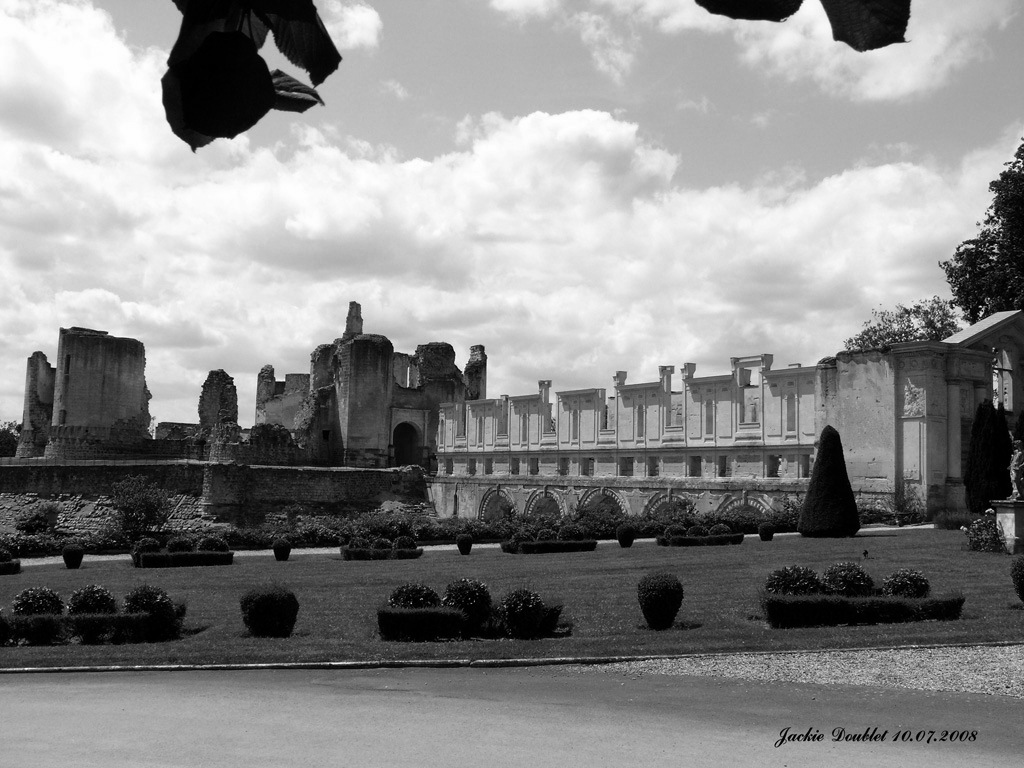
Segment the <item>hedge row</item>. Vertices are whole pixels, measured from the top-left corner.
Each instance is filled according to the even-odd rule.
[[[11,575],[20,573],[21,569],[21,565],[20,560],[14,559],[0,563],[0,575]]]
[[[340,548],[341,555],[345,561],[358,560],[392,560],[415,559],[421,557],[424,551],[422,548],[408,549],[392,549],[356,548],[344,546]]]
[[[513,554],[538,554],[584,552],[596,551],[597,540],[566,540],[548,539],[550,540],[526,541],[506,541],[501,543],[501,550],[506,553]]]
[[[961,596],[952,596],[941,598],[903,598],[882,596],[864,597],[844,597],[837,595],[796,595],[762,592],[761,605],[768,623],[774,628],[784,628],[865,624],[896,623],[930,620],[955,620],[960,618],[965,598]]]
[[[397,641],[427,641],[455,639],[462,636],[465,622],[465,615],[460,609],[441,606],[417,608],[383,607],[377,610],[378,627],[382,639]]]
[[[0,628],[0,639],[5,633],[10,643],[31,645],[49,645],[69,642],[76,638],[83,644],[111,643],[116,644],[146,642],[150,637],[149,627],[151,622],[151,615],[142,613],[115,613],[111,614],[39,615],[0,617],[0,624],[6,625],[6,633]]]
[[[194,551],[196,552],[140,552],[134,560],[134,566],[140,568],[160,568],[232,565],[234,552]]]
[[[687,547],[698,546],[742,545],[744,538],[744,533],[735,533],[733,534],[722,534],[702,536],[673,536],[669,537],[661,536],[656,538],[656,543],[660,546]]]

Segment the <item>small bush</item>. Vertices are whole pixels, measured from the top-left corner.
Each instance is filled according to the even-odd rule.
[[[272,544],[272,548],[276,561],[288,561],[292,547],[291,543],[286,538],[278,538]]]
[[[567,523],[562,525],[558,532],[558,538],[562,540],[571,541],[585,540],[594,537],[588,534],[588,530],[581,525],[576,523]]]
[[[127,614],[146,614],[149,618],[143,629],[143,638],[147,641],[157,641],[175,639],[180,635],[181,621],[184,615],[184,607],[175,605],[164,589],[144,584],[136,587],[127,593],[123,601],[123,611]]]
[[[191,538],[181,536],[177,536],[168,540],[166,547],[168,552],[172,553],[177,552],[191,552],[195,551],[195,544]]]
[[[394,549],[403,550],[413,550],[417,548],[417,543],[411,536],[398,536],[394,542]]]
[[[62,550],[62,558],[65,564],[68,569],[76,569],[80,567],[85,553],[84,547],[78,541],[73,541],[66,544]]]
[[[546,606],[538,594],[526,588],[521,588],[512,591],[505,595],[499,605],[499,611],[504,631],[510,637],[518,639],[532,639],[540,637],[543,624],[548,612]]]
[[[140,553],[137,559],[138,565],[135,567],[146,568],[194,567],[207,566],[221,566],[233,564],[234,552],[193,551],[191,552],[154,552]]]
[[[437,592],[428,586],[421,583],[408,583],[395,588],[388,599],[388,606],[396,608],[419,608],[436,607],[441,605],[441,599]]]
[[[11,562],[13,558],[10,550],[4,547],[0,546],[0,563],[4,563]]]
[[[700,537],[709,535],[708,529],[702,525],[697,524],[692,526],[687,529],[685,535],[691,537]]]
[[[597,544],[597,540],[567,541],[555,540],[524,541],[518,546],[517,554],[544,554],[595,551]]]
[[[961,616],[964,596],[916,599],[883,596],[849,598],[836,595],[805,595],[799,596],[762,593],[762,606],[768,623],[774,628],[893,623],[929,620],[956,620]]]
[[[159,541],[153,538],[148,537],[144,537],[135,542],[131,550],[131,555],[134,567],[140,567],[140,556],[144,553],[158,552],[162,549]]]
[[[240,600],[243,622],[254,637],[289,637],[292,633],[299,609],[299,601],[293,592],[280,585],[270,585],[249,590]]]
[[[776,531],[774,526],[770,523],[761,523],[758,527],[757,531],[761,541],[772,541]]]
[[[42,504],[30,511],[23,514],[16,519],[15,524],[15,529],[20,533],[27,535],[35,535],[48,533],[50,529],[49,516],[48,511],[55,511],[60,508],[51,502]]]
[[[117,521],[121,531],[131,539],[138,538],[148,531],[157,530],[166,522],[172,510],[167,494],[158,486],[143,475],[132,475],[114,483],[111,489],[111,501],[117,513]]]
[[[765,592],[773,594],[788,595],[806,595],[820,593],[822,589],[821,581],[815,572],[811,569],[803,566],[793,565],[772,572],[768,577],[764,585]]]
[[[377,550],[388,550],[393,549],[393,542],[386,538],[381,537],[374,539],[369,548]]]
[[[370,542],[366,538],[358,537],[352,537],[348,542],[346,546],[351,549],[370,549]]]
[[[978,517],[968,511],[961,511],[957,510],[943,509],[936,513],[933,519],[933,522],[936,529],[949,530],[959,530],[965,527],[969,527]]]
[[[665,528],[664,535],[667,538],[671,538],[677,536],[684,536],[688,535],[689,527],[681,525],[671,525]]]
[[[637,534],[635,527],[629,524],[621,524],[616,530],[616,538],[621,548],[630,548],[634,542]]]
[[[555,540],[558,538],[556,533],[553,529],[547,528],[541,528],[537,533],[535,537],[537,541],[546,541]]]
[[[492,610],[492,599],[489,591],[485,584],[477,580],[464,578],[447,584],[441,603],[443,606],[460,610],[466,617],[465,628],[467,633],[475,631],[483,627],[490,618]]]
[[[1011,578],[1016,594],[1021,601],[1024,601],[1024,555],[1016,557],[1012,562],[1010,571]]]
[[[969,550],[996,553],[1002,553],[1006,552],[1002,533],[996,521],[992,516],[975,519],[969,526],[967,533]]]
[[[649,627],[655,630],[663,630],[671,627],[680,608],[684,595],[683,585],[675,575],[665,572],[647,574],[639,580],[637,587],[637,595],[640,608]]]
[[[445,607],[405,608],[384,607],[378,610],[377,615],[379,632],[383,640],[392,641],[432,641],[459,638],[463,633],[465,617],[461,610]]]
[[[18,616],[47,615],[62,615],[64,610],[64,603],[56,592],[48,587],[32,587],[24,590],[15,596],[12,605],[12,613]]]
[[[7,561],[0,561],[0,576],[5,575],[13,575],[21,572],[21,564],[19,559],[12,559]]]
[[[708,531],[708,535],[714,536],[717,535],[723,535],[730,534],[733,532],[729,525],[723,523],[719,523],[712,526]]]
[[[471,534],[465,533],[456,536],[456,545],[461,555],[470,555],[473,543],[473,538]]]
[[[79,614],[112,614],[117,612],[117,603],[113,594],[108,590],[98,585],[86,585],[74,591],[71,595],[68,602],[68,613],[72,615]]]
[[[826,593],[849,597],[866,596],[872,594],[874,587],[873,579],[858,564],[851,562],[841,562],[832,565],[825,569],[822,575],[821,582],[823,589]]]
[[[899,569],[885,578],[882,584],[882,594],[890,596],[908,598],[922,598],[927,597],[930,591],[930,585],[927,578],[918,571],[910,569]]]
[[[196,547],[197,551],[204,552],[229,552],[230,548],[229,544],[224,538],[217,536],[205,536],[199,540]]]

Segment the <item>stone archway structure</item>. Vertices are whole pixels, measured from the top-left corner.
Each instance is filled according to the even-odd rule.
[[[644,506],[643,513],[646,517],[655,515],[664,507],[681,501],[689,503],[693,508],[696,504],[697,500],[693,494],[676,492],[670,494],[667,492],[659,492],[651,497]]]
[[[588,490],[580,496],[577,506],[577,510],[581,511],[593,503],[598,502],[604,499],[609,499],[617,505],[620,512],[625,516],[629,515],[629,506],[623,498],[613,490],[609,488],[594,488]]]
[[[392,437],[392,443],[394,451],[394,462],[395,466],[422,465],[423,459],[423,442],[419,429],[409,422],[403,422],[395,426]]]
[[[726,497],[720,504],[716,512],[722,515],[739,512],[745,510],[750,510],[761,515],[768,515],[772,513],[773,509],[770,500],[751,495],[745,493],[739,497]]]
[[[563,499],[549,489],[535,491],[528,499],[524,508],[524,513],[528,516],[535,516],[541,510],[544,500],[551,499],[558,508],[559,516],[563,516],[567,515],[567,509]]]
[[[510,509],[513,514],[517,512],[515,501],[507,491],[499,488],[491,488],[485,492],[481,500],[478,511],[478,519],[489,521],[499,519],[505,515],[505,509]]]

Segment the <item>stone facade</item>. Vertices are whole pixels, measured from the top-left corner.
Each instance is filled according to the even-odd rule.
[[[628,384],[626,371],[615,372],[611,387],[552,392],[549,379],[538,382],[538,393],[442,404],[437,438],[439,471],[430,491],[440,515],[486,516],[498,493],[518,511],[526,511],[542,494],[552,497],[563,511],[575,510],[598,487],[629,513],[638,514],[661,502],[669,492],[684,495],[705,511],[736,503],[737,489],[744,493],[743,503],[757,510],[780,505],[785,497],[802,494],[813,466],[816,439],[825,425],[833,425],[842,436],[850,479],[862,505],[885,504],[900,484],[930,511],[963,507],[962,474],[975,407],[995,393],[1014,419],[1013,405],[1024,397],[1024,377],[1018,375],[1024,349],[1024,313],[1003,311],[941,342],[899,343],[890,350],[841,354],[812,366],[791,365],[774,371],[771,354],[732,358],[729,374],[697,377],[694,364],[683,364],[680,388],[673,389],[674,366],[661,366],[658,381]]]

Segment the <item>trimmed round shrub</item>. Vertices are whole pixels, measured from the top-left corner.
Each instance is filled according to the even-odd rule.
[[[1016,557],[1012,562],[1010,572],[1011,578],[1015,591],[1020,600],[1024,603],[1024,555]]]
[[[136,541],[131,548],[131,553],[135,555],[146,552],[158,552],[162,549],[160,542],[156,539],[149,537],[143,537]]]
[[[622,524],[616,528],[616,538],[621,548],[627,548],[631,547],[635,540],[637,532],[635,527],[629,524]]]
[[[640,607],[648,626],[655,630],[663,630],[671,627],[680,608],[684,595],[683,585],[676,575],[665,572],[647,574],[639,580],[637,587],[637,595]]]
[[[553,529],[547,528],[543,528],[537,531],[536,540],[541,541],[553,540],[557,539],[557,534]]]
[[[722,523],[717,523],[708,530],[708,535],[718,536],[719,535],[727,535],[733,533],[733,532],[729,525]]]
[[[386,538],[381,537],[374,539],[370,546],[371,549],[380,550],[394,549],[393,542]]]
[[[417,549],[417,542],[412,537],[403,535],[396,538],[394,542],[394,548],[397,549],[406,550]]]
[[[558,539],[568,541],[575,541],[584,540],[590,538],[587,529],[576,523],[566,523],[558,530]]]
[[[517,639],[533,639],[539,637],[547,614],[547,607],[537,593],[525,588],[520,588],[507,593],[500,603],[499,610],[503,626],[507,635]]]
[[[4,563],[9,562],[13,559],[12,553],[7,548],[0,546],[0,563]]]
[[[684,534],[690,537],[701,537],[709,535],[709,531],[705,526],[697,524],[689,527]]]
[[[353,537],[348,541],[347,547],[354,549],[369,549],[369,543],[367,539],[359,537]]]
[[[163,589],[145,583],[134,588],[127,593],[122,603],[124,613],[142,613],[150,615],[144,631],[145,637],[149,642],[177,638],[180,632],[180,622],[177,609],[169,596]]]
[[[85,548],[77,541],[73,541],[66,544],[62,550],[62,558],[65,564],[68,569],[76,569],[80,567],[85,553]]]
[[[199,540],[196,548],[199,551],[222,552],[226,552],[230,551],[230,547],[227,541],[221,537],[217,536],[205,536]]]
[[[874,588],[873,579],[857,564],[853,562],[842,562],[831,565],[822,572],[821,584],[825,592],[846,597],[870,596]]]
[[[241,597],[240,604],[244,624],[254,637],[273,637],[282,638],[291,636],[299,609],[299,601],[294,593],[281,585],[269,585],[252,589]]]
[[[469,555],[471,551],[473,543],[473,538],[471,534],[467,533],[463,533],[456,536],[456,545],[461,555]]]
[[[180,536],[168,539],[167,546],[167,552],[190,552],[195,551],[195,543],[191,538]]]
[[[73,615],[80,614],[113,614],[117,612],[117,601],[113,594],[104,587],[97,585],[86,585],[74,591],[71,595],[68,602],[68,613]]]
[[[919,571],[904,568],[896,571],[885,578],[882,583],[882,594],[891,596],[907,598],[922,598],[927,597],[930,591],[930,585],[927,578]]]
[[[775,526],[770,523],[761,523],[758,527],[758,534],[761,541],[772,541],[776,531]]]
[[[447,585],[441,603],[445,607],[455,608],[463,612],[466,618],[465,630],[470,631],[481,628],[490,618],[492,607],[492,599],[489,590],[483,582],[467,578],[462,578]]]
[[[395,608],[424,608],[437,607],[441,605],[441,599],[437,592],[427,585],[420,583],[408,583],[395,588],[388,599],[388,605]]]
[[[803,595],[822,593],[822,583],[815,571],[804,566],[792,565],[773,571],[768,577],[764,585],[764,590],[769,593],[778,594]]]
[[[284,538],[278,538],[272,543],[272,547],[276,561],[288,561],[292,547],[291,542]]]
[[[684,536],[688,535],[688,527],[681,525],[671,525],[665,528],[664,535],[666,538],[670,538]]]
[[[1003,535],[995,519],[989,516],[977,519],[969,527],[967,533],[969,549],[982,552],[1001,553],[1005,552]]]
[[[47,587],[30,587],[17,594],[12,603],[12,613],[20,616],[43,615],[61,615],[64,610],[64,603],[55,591]]]

